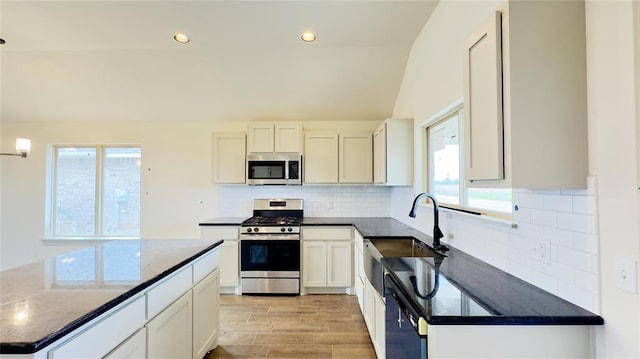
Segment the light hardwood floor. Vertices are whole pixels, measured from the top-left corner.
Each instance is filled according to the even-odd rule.
[[[293,297],[249,296],[221,295],[221,330],[218,347],[209,355],[208,359],[231,358],[325,358],[376,359],[374,350],[355,296],[341,295],[309,295]]]

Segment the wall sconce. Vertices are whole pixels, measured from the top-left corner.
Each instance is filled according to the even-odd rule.
[[[31,141],[30,139],[22,138],[17,138],[16,141],[16,152],[18,153],[0,153],[0,155],[13,156],[19,156],[25,159],[30,152],[31,148]]]

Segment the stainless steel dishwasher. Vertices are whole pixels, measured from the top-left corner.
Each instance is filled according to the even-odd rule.
[[[400,287],[393,279],[392,275],[386,274],[384,278],[386,291],[385,312],[385,336],[386,358],[401,359],[427,359],[427,323],[413,308]]]

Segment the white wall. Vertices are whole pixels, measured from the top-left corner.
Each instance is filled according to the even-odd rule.
[[[614,260],[618,257],[629,258],[637,262],[640,256],[640,235],[638,229],[639,214],[638,205],[636,144],[638,140],[635,129],[637,112],[636,93],[638,89],[634,88],[634,73],[640,69],[636,67],[634,72],[634,38],[633,15],[633,5],[631,1],[588,1],[587,6],[587,49],[590,150],[589,156],[591,172],[598,176],[598,207],[599,215],[601,292],[602,312],[606,325],[598,331],[598,357],[617,358],[640,358],[640,303],[637,293],[629,293],[614,287]]]
[[[590,173],[588,190],[514,190],[514,200],[523,209],[515,215],[520,229],[457,214],[442,216],[443,231],[453,235],[449,243],[575,303],[602,315],[606,324],[597,328],[597,358],[640,358],[640,300],[637,294],[624,292],[613,285],[613,260],[619,256],[638,261],[640,253],[639,222],[639,196],[636,186],[636,144],[638,140],[635,129],[637,95],[634,88],[633,38],[633,1],[595,1],[586,2],[588,77],[589,164]],[[426,26],[416,40],[409,59],[393,115],[399,117],[414,117],[417,125],[462,96],[462,44],[465,37],[497,6],[498,2],[445,0],[440,2]],[[416,167],[416,189],[394,189],[391,194],[392,216],[427,233],[431,231],[432,224],[427,209],[422,209],[416,220],[406,218],[412,196],[422,190],[423,176],[421,167]],[[548,265],[532,259],[530,245],[533,239],[546,236],[552,240],[552,260]],[[416,133],[416,163],[422,163],[423,137]]]
[[[0,269],[8,268],[73,248],[66,245],[43,243],[45,235],[47,146],[51,144],[138,144],[142,146],[141,209],[141,237],[147,239],[175,238],[179,239],[200,238],[198,223],[214,217],[231,215],[250,216],[251,199],[274,196],[280,193],[307,198],[308,215],[363,215],[386,216],[389,190],[363,186],[335,187],[302,187],[279,190],[268,187],[230,186],[218,186],[211,183],[211,134],[215,131],[246,131],[247,123],[222,123],[186,121],[180,123],[158,122],[86,122],[82,123],[50,122],[26,123],[3,121],[0,127],[3,151],[12,152],[16,137],[27,137],[32,139],[32,153],[27,159],[0,157],[1,204],[0,237]],[[384,119],[378,121],[324,122],[305,121],[305,130],[340,131],[358,130],[372,132]],[[363,208],[356,208],[359,204],[366,205],[369,212],[362,212]],[[240,209],[231,213],[228,208]]]

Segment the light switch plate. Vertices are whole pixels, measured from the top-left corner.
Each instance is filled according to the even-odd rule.
[[[638,293],[637,292],[637,261],[630,259],[622,257],[615,257],[614,262],[614,282],[615,286],[619,288],[634,294]]]

